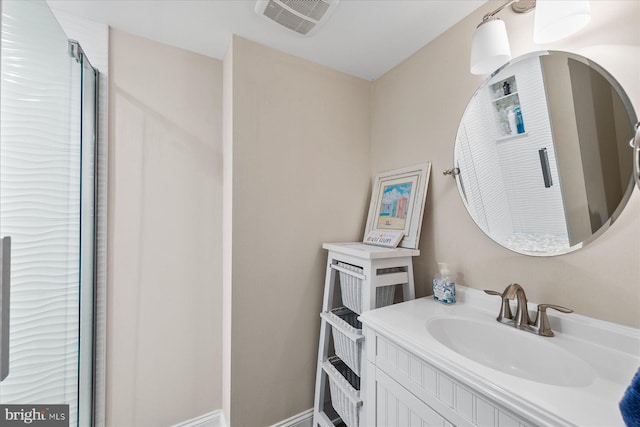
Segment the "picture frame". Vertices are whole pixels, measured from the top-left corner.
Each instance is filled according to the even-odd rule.
[[[419,165],[383,172],[376,175],[373,182],[370,204],[365,231],[365,238],[372,231],[388,231],[401,230],[404,235],[398,247],[413,249],[417,249],[418,247],[431,168],[431,162],[426,162]]]

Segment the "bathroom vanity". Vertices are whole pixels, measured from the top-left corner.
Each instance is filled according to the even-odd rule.
[[[427,297],[363,313],[361,317],[366,345],[366,362],[361,387],[366,409],[362,426],[412,426],[416,425],[463,426],[625,426],[617,405],[640,365],[640,330],[572,314],[548,313],[555,337],[542,337],[496,322],[501,303],[499,299],[474,289],[458,286],[457,304],[446,306]],[[530,312],[535,313],[535,304],[529,303]]]

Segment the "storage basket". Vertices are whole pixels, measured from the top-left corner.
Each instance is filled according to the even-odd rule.
[[[358,314],[362,314],[362,280],[358,278],[341,271],[339,273],[342,297],[343,304],[351,310]],[[395,289],[396,285],[389,285],[376,288],[376,308],[378,308],[393,304]],[[350,271],[360,274],[363,274],[363,268],[342,262],[338,262],[338,266]],[[400,271],[399,269],[389,269],[385,273]]]
[[[334,355],[327,361],[323,362],[323,368],[327,374],[331,397],[331,402],[333,407],[341,418],[344,424],[350,427],[358,427],[362,405],[362,400],[360,397],[360,378],[352,372],[344,362]]]
[[[359,376],[361,372],[361,362],[363,345],[362,324],[357,318],[357,314],[345,307],[341,307],[332,310],[328,313],[322,313],[322,315],[332,327],[332,334],[335,351],[335,353],[355,374]]]

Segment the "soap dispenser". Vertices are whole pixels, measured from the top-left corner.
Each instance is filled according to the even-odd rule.
[[[433,299],[446,304],[451,304],[455,303],[455,280],[454,275],[450,272],[448,264],[443,262],[438,262],[439,272],[434,276],[433,283]]]

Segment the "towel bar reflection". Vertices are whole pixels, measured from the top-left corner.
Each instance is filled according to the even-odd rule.
[[[545,188],[550,188],[553,184],[548,156],[547,149],[543,148],[538,150],[540,161],[543,178]]]

